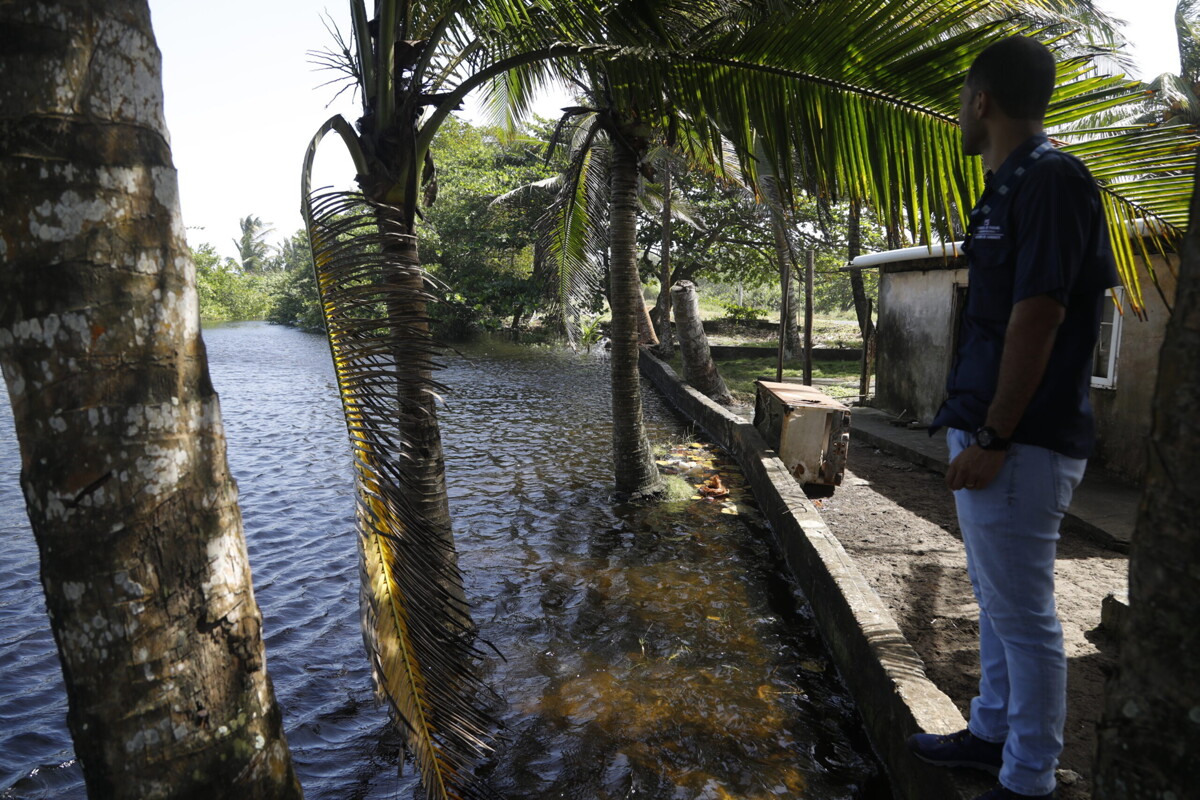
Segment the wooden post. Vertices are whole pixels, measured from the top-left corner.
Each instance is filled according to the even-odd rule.
[[[812,345],[813,303],[815,260],[815,251],[810,249],[806,254],[805,289],[804,356],[803,381],[804,385],[812,386]]]
[[[875,343],[874,326],[868,322],[864,327],[864,335],[860,376],[860,404],[866,406],[870,387],[871,367],[873,360]],[[873,302],[868,297],[866,303],[866,317],[870,320]]]
[[[781,304],[779,330],[779,342],[777,356],[777,367],[776,382],[783,382],[783,365],[786,347],[788,323],[790,317],[789,296],[789,289],[791,269],[790,263],[784,258],[781,273]]]

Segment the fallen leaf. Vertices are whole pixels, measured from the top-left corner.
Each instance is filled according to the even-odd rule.
[[[724,497],[728,495],[729,491],[723,484],[719,475],[715,474],[699,486],[699,492],[706,496],[714,499]]]

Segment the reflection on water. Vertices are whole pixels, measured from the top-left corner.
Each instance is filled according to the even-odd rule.
[[[701,443],[647,390],[647,423],[666,472],[676,473],[674,499],[646,506],[612,504],[607,363],[602,355],[488,342],[448,354],[440,379],[453,389],[442,417],[452,507],[469,597],[482,635],[504,655],[487,663],[488,681],[503,700],[504,739],[484,770],[502,796],[516,798],[838,798],[887,796],[850,707],[803,606],[768,548],[735,468]],[[214,383],[221,395],[232,469],[238,480],[258,598],[264,612],[268,661],[299,772],[308,798],[389,798],[414,796],[411,768],[398,775],[398,741],[373,698],[360,635],[349,457],[325,340],[278,327],[248,323],[205,329]],[[0,409],[0,613],[0,788],[0,798],[84,797],[65,726],[65,702],[36,574],[36,558],[16,483],[19,468],[7,405]],[[706,499],[692,489],[715,472],[731,493]]]

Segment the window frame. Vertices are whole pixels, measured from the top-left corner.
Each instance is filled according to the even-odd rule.
[[[1117,304],[1124,310],[1125,291],[1123,287],[1118,286],[1106,290],[1105,297],[1105,302],[1111,304],[1113,311],[1109,334],[1110,341],[1106,374],[1102,376],[1092,375],[1090,379],[1092,388],[1115,389],[1117,380],[1117,371],[1123,318],[1123,314],[1118,311]],[[1103,339],[1098,338],[1093,354],[1093,371]],[[1104,336],[1104,321],[1101,325],[1100,336]],[[1112,302],[1115,295],[1116,303]]]

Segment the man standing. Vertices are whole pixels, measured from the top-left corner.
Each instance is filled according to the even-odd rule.
[[[1053,798],[1066,709],[1066,659],[1054,599],[1054,564],[1059,525],[1095,442],[1088,396],[1092,359],[1107,288],[1118,284],[1098,189],[1082,162],[1055,149],[1043,132],[1043,118],[1056,81],[1053,55],[1037,41],[1015,35],[990,46],[973,63],[960,94],[960,122],[964,153],[982,156],[989,173],[985,191],[971,214],[965,250],[969,260],[969,290],[955,363],[948,381],[948,397],[935,418],[932,431],[947,426],[951,463],[945,480],[955,496],[972,585],[979,607],[981,678],[967,730],[947,736],[916,734],[908,740],[915,755],[934,764],[981,768],[999,776],[1000,786],[979,798]]]

